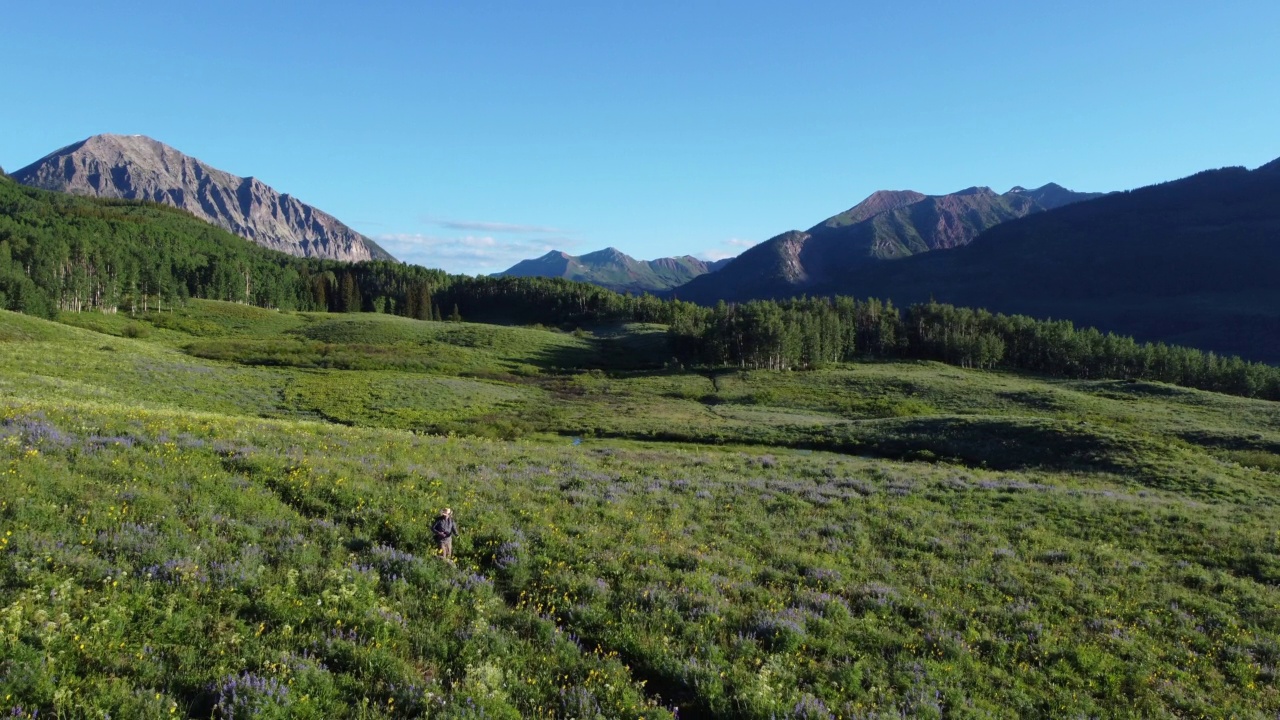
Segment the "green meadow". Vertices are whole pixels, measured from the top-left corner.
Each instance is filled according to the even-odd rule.
[[[834,718],[1210,717],[1275,718],[1280,710],[1280,404],[1148,382],[1053,379],[919,361],[840,364],[806,372],[684,368],[670,356],[662,326],[628,325],[557,329],[423,321],[378,314],[284,313],[228,303],[194,301],[173,311],[145,314],[62,314],[59,323],[0,311],[0,712],[12,717],[373,718]],[[429,525],[442,506],[453,507],[461,528],[452,565],[438,558]]]

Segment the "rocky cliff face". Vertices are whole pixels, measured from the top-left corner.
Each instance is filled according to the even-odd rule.
[[[261,245],[293,255],[351,261],[393,258],[375,243],[329,215],[286,194],[281,194],[253,177],[244,178],[219,170],[146,136],[98,135],[64,148],[14,173],[12,177],[23,184],[50,190],[97,197],[147,200],[181,208],[200,218]]]
[[[911,191],[879,191],[844,213],[832,217],[809,230],[833,256],[807,258],[844,265],[863,259],[893,259],[929,251],[963,246],[990,227],[1037,212],[1084,200],[1101,197],[1102,193],[1076,193],[1052,183],[1032,190],[1017,188],[1001,195],[986,187],[973,187],[946,195],[930,196]],[[810,274],[817,278],[823,274],[810,267]]]

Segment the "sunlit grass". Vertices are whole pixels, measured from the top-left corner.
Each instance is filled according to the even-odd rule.
[[[865,363],[809,373],[590,370],[604,335],[398,320],[256,315],[211,302],[179,312],[185,328],[121,337],[0,313],[0,710],[23,717],[1274,717],[1280,711],[1280,416],[1274,404],[1141,383],[1060,382],[927,363]],[[253,338],[341,347],[455,347],[472,362],[468,377],[444,368],[347,370],[204,359],[183,352],[191,342]],[[456,567],[435,558],[429,524],[442,505],[460,518]]]

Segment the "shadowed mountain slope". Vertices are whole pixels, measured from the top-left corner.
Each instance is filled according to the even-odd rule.
[[[44,189],[96,197],[147,200],[184,209],[199,218],[266,247],[299,256],[353,261],[395,259],[371,240],[349,228],[334,217],[270,187],[253,177],[243,178],[215,168],[146,136],[98,135],[58,150],[11,175],[23,184]]]
[[[794,295],[810,291],[811,287],[838,282],[857,268],[882,261],[966,245],[981,232],[995,225],[1069,203],[1099,197],[1098,193],[1076,193],[1052,184],[1031,191],[1019,187],[1001,195],[985,187],[975,187],[945,195],[931,196],[912,191],[878,191],[859,204],[812,227],[807,232],[791,231],[777,236],[743,253],[717,274],[698,278],[675,291],[681,298],[701,303]]]
[[[1158,340],[1273,362],[1280,361],[1280,209],[1280,159],[1254,170],[1226,168],[1052,210],[993,227],[964,248],[871,266],[812,288],[812,293],[834,293],[891,298],[897,303],[935,300],[996,311],[1066,319],[1147,340]]]

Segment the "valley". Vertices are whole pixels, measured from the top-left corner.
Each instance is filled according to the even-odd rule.
[[[996,3],[170,3],[122,10],[107,3],[14,3],[4,14],[8,55],[0,168],[0,719],[31,720],[1280,720],[1280,147],[1276,142],[1279,4]]]

